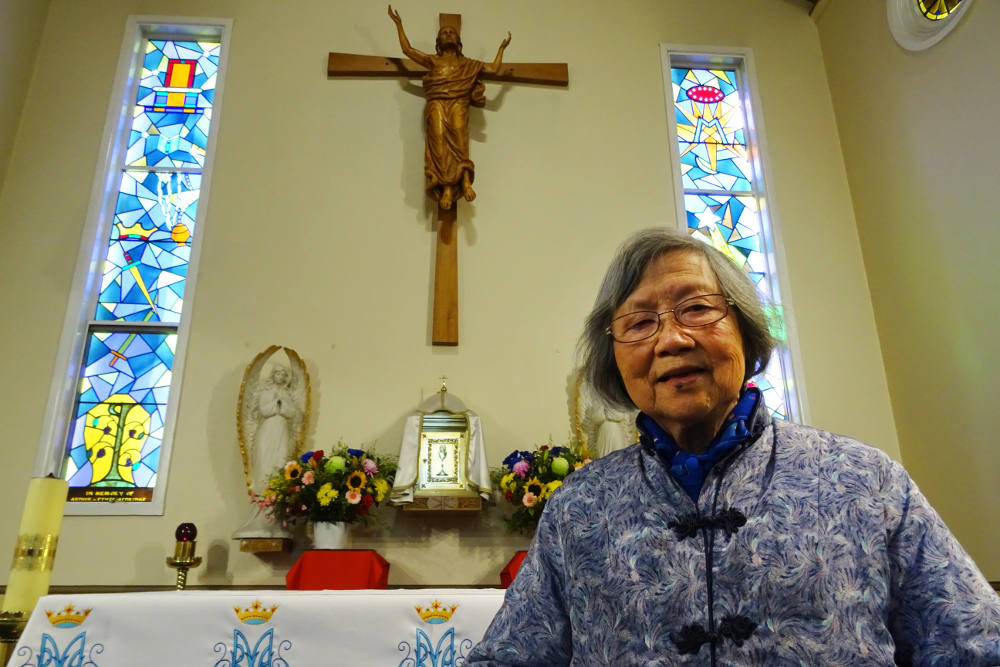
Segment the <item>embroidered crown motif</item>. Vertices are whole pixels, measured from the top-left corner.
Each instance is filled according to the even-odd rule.
[[[268,608],[264,608],[259,601],[254,601],[252,605],[244,609],[238,607],[234,607],[234,611],[241,622],[253,625],[265,623],[269,621],[278,607],[277,604]]]
[[[452,605],[449,607],[443,607],[439,601],[435,600],[430,607],[424,608],[416,604],[415,609],[422,620],[428,623],[435,624],[443,623],[449,620],[457,609],[457,605]]]
[[[46,615],[51,624],[56,627],[64,628],[75,627],[81,624],[88,616],[93,609],[76,610],[73,605],[68,605],[60,612],[46,610]]]

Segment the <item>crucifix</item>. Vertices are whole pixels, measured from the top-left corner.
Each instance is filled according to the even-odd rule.
[[[469,158],[468,106],[485,106],[484,80],[566,86],[568,82],[568,67],[566,63],[502,63],[502,55],[510,40],[510,35],[503,41],[493,62],[486,63],[467,58],[461,52],[461,14],[440,14],[435,54],[422,53],[411,46],[403,30],[401,17],[389,6],[389,16],[396,25],[401,48],[406,58],[329,53],[327,77],[361,76],[422,78],[425,95],[425,159],[426,193],[438,203],[437,214],[438,229],[435,262],[434,299],[431,342],[435,345],[458,345],[457,251],[456,228],[458,199],[472,201],[476,195],[472,188],[474,165]]]

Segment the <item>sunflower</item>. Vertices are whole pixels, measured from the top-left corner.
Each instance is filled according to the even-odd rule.
[[[525,483],[524,488],[526,493],[532,493],[535,497],[544,498],[546,487],[536,476],[530,479]]]
[[[299,479],[302,473],[302,469],[300,464],[295,462],[289,462],[284,469],[284,473],[285,479],[292,480]]]
[[[346,481],[346,487],[350,490],[359,491],[364,488],[367,482],[367,477],[362,471],[353,471],[348,477]]]

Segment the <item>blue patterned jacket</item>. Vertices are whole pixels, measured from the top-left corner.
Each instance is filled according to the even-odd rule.
[[[708,475],[696,504],[667,471],[649,445],[639,444],[609,455],[575,472],[550,498],[528,554],[482,642],[469,655],[468,665],[946,665],[1000,665],[1000,599],[902,468],[878,450],[848,438],[804,426],[774,420],[757,440],[718,463]]]

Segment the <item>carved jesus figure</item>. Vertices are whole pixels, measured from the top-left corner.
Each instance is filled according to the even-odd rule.
[[[465,57],[462,53],[462,44],[457,30],[449,26],[442,27],[438,33],[434,55],[424,53],[412,47],[405,34],[400,16],[390,5],[387,12],[396,25],[401,48],[405,56],[429,70],[422,80],[426,99],[425,113],[426,129],[425,160],[426,192],[443,209],[450,209],[458,196],[472,202],[476,195],[472,187],[474,179],[474,164],[469,158],[468,112],[470,104],[479,107],[485,106],[485,84],[479,79],[482,73],[495,74],[500,71],[504,51],[511,39],[510,33],[502,42],[493,63],[486,63]]]

